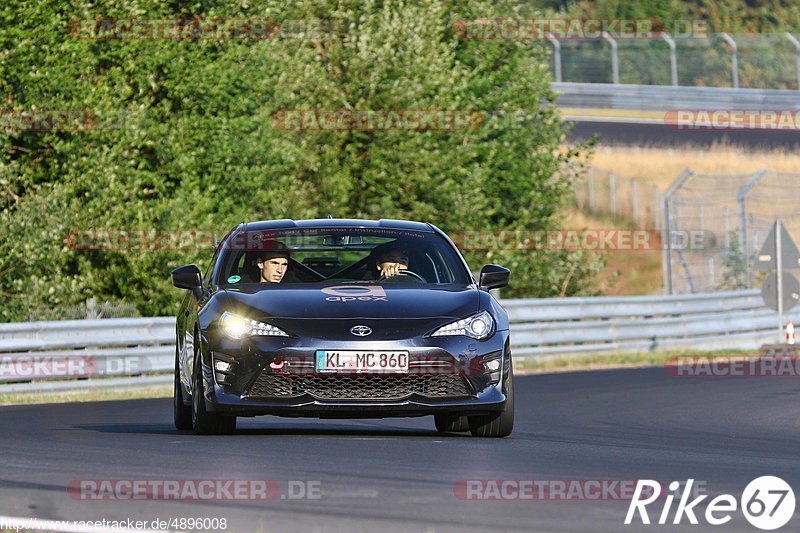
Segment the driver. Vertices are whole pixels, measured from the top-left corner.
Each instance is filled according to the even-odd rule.
[[[403,243],[395,241],[378,246],[372,252],[375,259],[375,263],[378,277],[390,278],[397,275],[402,270],[407,270],[409,267],[409,254],[407,249]]]
[[[262,250],[255,261],[260,271],[260,283],[280,283],[286,273],[289,264],[290,252],[287,246],[279,241],[269,240],[262,243],[263,252]]]

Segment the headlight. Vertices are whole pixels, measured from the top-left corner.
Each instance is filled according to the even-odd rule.
[[[258,321],[248,319],[234,315],[228,312],[224,312],[220,319],[220,324],[224,332],[231,338],[238,339],[245,335],[250,336],[281,336],[288,337],[287,333],[278,327]]]
[[[494,327],[494,321],[488,312],[484,311],[467,318],[459,320],[441,327],[434,331],[430,336],[445,336],[462,335],[481,340],[487,338],[493,333]]]

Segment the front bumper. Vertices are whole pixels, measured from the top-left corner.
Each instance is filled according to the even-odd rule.
[[[208,411],[244,416],[272,415],[293,417],[356,418],[411,417],[440,413],[463,414],[487,414],[502,411],[506,400],[505,391],[511,354],[506,351],[508,331],[498,331],[491,338],[480,342],[462,337],[424,338],[425,345],[411,341],[372,346],[367,343],[339,342],[326,341],[317,346],[310,346],[301,339],[269,338],[253,339],[251,343],[235,347],[224,345],[209,351],[203,359],[203,372],[206,383],[204,394]],[[316,375],[313,362],[316,349],[381,350],[385,351],[404,350],[409,352],[409,374],[400,376],[370,375],[364,374]],[[495,372],[486,371],[485,362],[493,359],[500,361],[501,370]],[[230,364],[229,371],[221,372],[214,367],[217,360]],[[325,387],[327,380],[336,380],[333,387]]]

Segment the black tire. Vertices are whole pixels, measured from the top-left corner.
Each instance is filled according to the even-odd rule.
[[[176,344],[176,352],[174,378],[174,393],[173,397],[174,411],[174,424],[177,429],[182,430],[189,430],[193,428],[192,419],[192,409],[191,405],[185,405],[184,401],[183,388],[180,381],[180,374],[178,357]]]
[[[207,411],[203,393],[204,387],[202,373],[202,362],[198,355],[195,360],[192,401],[192,421],[196,434],[201,435],[224,435],[231,434],[235,431],[236,425],[236,417]],[[199,342],[195,342],[195,350],[199,350]]]
[[[500,438],[508,436],[513,432],[514,416],[513,383],[513,372],[509,371],[509,379],[506,394],[506,402],[504,410],[499,413],[488,415],[473,416],[469,417],[469,427],[472,437]]]
[[[466,432],[470,430],[467,416],[463,416],[447,414],[436,414],[434,417],[436,430],[440,432]]]

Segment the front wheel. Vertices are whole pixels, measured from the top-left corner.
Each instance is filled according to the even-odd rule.
[[[514,419],[513,378],[513,372],[509,371],[509,378],[506,395],[506,403],[503,411],[499,413],[488,415],[473,416],[469,417],[469,428],[472,436],[477,437],[502,438],[511,434],[513,429]]]
[[[186,405],[184,401],[183,390],[180,378],[180,369],[176,347],[175,369],[174,376],[174,393],[173,397],[174,417],[174,424],[177,429],[182,430],[189,430],[193,428],[192,415],[192,407]]]
[[[231,434],[235,431],[236,425],[236,417],[207,411],[203,394],[204,386],[202,374],[202,363],[199,357],[195,361],[194,383],[192,395],[192,421],[196,434],[201,435],[222,435]]]
[[[466,432],[470,430],[467,416],[446,414],[436,414],[434,417],[436,430],[440,432]]]

